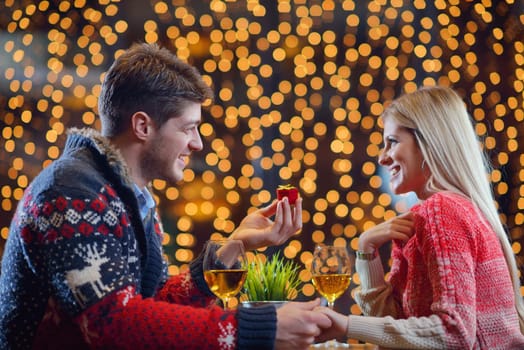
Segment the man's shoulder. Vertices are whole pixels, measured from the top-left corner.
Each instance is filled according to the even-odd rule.
[[[107,182],[99,166],[90,158],[79,155],[72,156],[67,154],[62,156],[40,172],[34,179],[31,184],[31,191],[35,196],[43,193],[54,192],[69,192],[73,193],[98,192],[103,185]]]

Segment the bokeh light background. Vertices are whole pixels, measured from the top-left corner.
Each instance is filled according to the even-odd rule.
[[[25,188],[41,169],[60,156],[68,126],[100,128],[95,109],[102,76],[115,57],[135,41],[159,42],[198,68],[217,94],[214,103],[205,106],[201,131],[206,149],[193,156],[184,184],[172,185],[156,179],[153,185],[166,232],[164,243],[171,274],[184,270],[210,236],[229,235],[247,212],[273,201],[278,184],[296,184],[304,200],[304,230],[283,246],[265,250],[266,255],[279,250],[302,265],[300,299],[311,299],[315,293],[306,268],[315,242],[336,243],[355,250],[360,232],[407,209],[414,202],[412,197],[395,197],[388,193],[387,180],[375,163],[382,143],[380,115],[388,101],[421,85],[453,85],[465,99],[484,147],[495,165],[491,177],[502,218],[509,230],[516,255],[522,257],[522,225],[524,221],[524,126],[524,6],[521,0],[489,1],[359,0],[244,0],[56,1],[6,1],[0,2],[0,127],[2,135],[0,146],[0,255],[7,237],[10,220]],[[360,313],[348,292],[335,306],[342,312]],[[353,276],[351,290],[360,283],[357,275]],[[381,253],[386,264],[388,255],[386,246]]]

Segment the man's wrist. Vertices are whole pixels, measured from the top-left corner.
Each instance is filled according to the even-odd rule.
[[[237,326],[237,349],[241,350],[246,349],[273,349],[276,339],[277,327],[278,321],[276,309],[273,305],[267,305],[254,308],[247,308],[242,306],[238,307],[236,315],[238,323]]]

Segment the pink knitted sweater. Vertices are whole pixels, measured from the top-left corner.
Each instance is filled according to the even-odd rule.
[[[515,306],[511,280],[498,238],[485,220],[480,219],[474,206],[467,198],[448,192],[442,192],[413,207],[412,211],[416,214],[414,236],[404,245],[394,242],[392,252],[392,264],[388,283],[384,280],[383,270],[379,257],[370,262],[357,260],[356,267],[361,279],[361,286],[355,297],[364,313],[373,317],[350,316],[348,337],[367,341],[389,348],[416,349],[524,349],[524,337],[521,333]]]

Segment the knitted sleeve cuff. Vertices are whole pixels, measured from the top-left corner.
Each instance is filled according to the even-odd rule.
[[[384,340],[385,330],[385,318],[379,317],[365,317],[354,315],[349,315],[348,318],[347,338],[357,339],[376,344]]]
[[[191,277],[198,289],[209,296],[215,296],[210,290],[204,278],[203,269],[203,253],[201,253],[196,259],[191,262],[189,266],[190,270]]]
[[[273,349],[276,337],[277,321],[276,308],[270,304],[265,306],[251,308],[239,307],[237,310],[238,332],[238,337],[237,341],[239,350],[249,349],[260,350]]]
[[[368,260],[356,259],[355,266],[356,270],[359,274],[362,289],[365,290],[380,286],[385,284],[384,277],[384,272],[381,260],[379,256],[377,256],[372,260]]]

